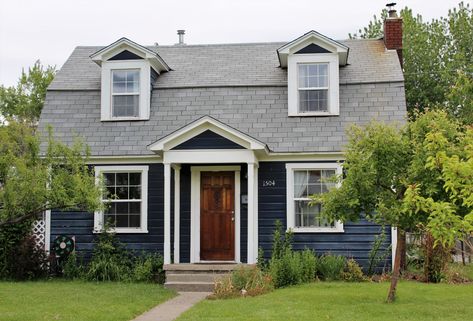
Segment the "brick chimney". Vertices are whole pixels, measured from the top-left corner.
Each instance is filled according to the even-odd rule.
[[[403,63],[402,58],[402,33],[403,35],[402,25],[403,23],[402,18],[398,17],[396,10],[394,9],[395,3],[390,3],[386,5],[389,8],[388,15],[384,22],[384,41],[386,49],[392,50],[396,50],[401,64],[401,67]]]

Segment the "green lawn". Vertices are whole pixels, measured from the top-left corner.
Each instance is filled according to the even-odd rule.
[[[359,320],[363,321],[372,320],[407,320],[411,321],[420,320],[470,320],[473,313],[473,285],[424,284],[404,281],[400,283],[398,289],[398,300],[393,304],[384,304],[384,299],[387,293],[389,283],[329,283],[321,282],[278,290],[268,294],[252,298],[243,298],[227,300],[207,300],[200,303],[182,315],[178,320],[270,320],[274,321],[281,320]]]
[[[25,321],[52,320],[79,320],[83,321],[90,320],[110,321],[129,320],[162,302],[174,296],[174,293],[154,284],[103,283],[94,283],[70,281],[41,281],[39,282],[0,282],[0,320],[4,321],[17,320]]]

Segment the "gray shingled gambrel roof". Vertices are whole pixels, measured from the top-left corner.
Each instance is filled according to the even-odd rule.
[[[252,44],[194,45],[147,47],[156,51],[173,70],[162,74],[154,84],[154,88],[201,87],[226,86],[287,86],[287,71],[279,67],[278,56],[276,50],[286,43],[256,43]],[[340,68],[340,84],[387,82],[403,81],[403,77],[396,51],[387,51],[382,40],[346,40],[340,42],[351,48],[348,60],[349,65]],[[76,48],[60,70],[51,84],[48,90],[100,90],[100,68],[91,60],[89,56],[103,47],[85,47],[81,46]]]
[[[353,123],[364,124],[373,119],[404,122],[406,114],[403,77],[396,51],[386,51],[382,40],[348,40],[342,42],[350,48],[349,65],[340,68],[340,115],[327,117],[288,117],[287,100],[287,70],[280,68],[276,51],[283,43],[167,46],[153,47],[174,71],[160,74],[155,83],[151,98],[150,119],[145,121],[100,122],[100,68],[88,57],[101,47],[77,47],[61,69],[48,89],[45,106],[41,116],[39,129],[43,134],[47,125],[52,125],[55,136],[66,143],[71,143],[78,135],[89,145],[93,156],[153,155],[148,146],[165,136],[202,117],[208,115],[266,144],[272,152],[341,152],[346,142],[345,129]]]

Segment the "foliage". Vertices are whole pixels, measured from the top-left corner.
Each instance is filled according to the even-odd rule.
[[[46,320],[115,321],[123,321],[130,320],[159,304],[173,297],[175,293],[155,284],[137,283],[117,283],[113,282],[101,283],[53,279],[53,280],[29,282],[0,282],[0,291],[1,295],[0,314],[2,321]]]
[[[258,253],[257,262],[256,264],[259,269],[263,271],[266,271],[268,267],[268,263],[265,258],[264,255],[264,249],[261,247],[258,248]]]
[[[473,314],[472,295],[472,285],[426,284],[417,282],[402,282],[399,288],[399,294],[402,300],[394,305],[385,304],[380,298],[386,291],[389,284],[385,282],[378,283],[372,282],[313,282],[313,283],[280,289],[274,291],[263,296],[259,296],[251,299],[241,298],[230,300],[203,300],[179,317],[177,321],[212,320],[255,321],[285,321],[289,320],[308,321],[320,321],[324,320],[339,321],[353,320],[372,321],[397,321],[401,320],[418,321],[432,320],[441,321],[447,320],[452,321],[470,320]]]
[[[342,187],[312,198],[314,203],[323,202],[322,213],[329,220],[356,221],[362,216],[369,220],[382,225],[397,226],[400,234],[406,231],[431,233],[436,243],[440,243],[445,247],[452,246],[455,240],[470,234],[473,230],[473,200],[473,137],[473,129],[465,126],[449,118],[445,111],[429,111],[418,115],[415,121],[411,122],[401,129],[394,125],[372,122],[365,127],[353,126],[348,133],[349,142],[345,152],[346,159],[343,165],[346,176],[337,178]],[[399,268],[395,266],[395,271],[392,286],[395,288]],[[389,301],[394,297],[391,290]],[[395,262],[398,262],[399,256],[397,252]]]
[[[343,256],[327,254],[320,256],[317,263],[317,272],[320,278],[327,281],[342,280],[342,274],[344,270],[346,263],[346,258]]]
[[[15,269],[14,267],[16,259],[16,253],[18,246],[22,243],[24,239],[30,235],[32,226],[30,221],[25,221],[25,222],[18,224],[6,226],[0,229],[0,279],[5,278],[11,278],[13,273]]]
[[[62,273],[64,278],[72,280],[82,279],[85,278],[85,274],[86,272],[85,267],[82,261],[82,257],[78,257],[77,251],[73,251],[67,258],[64,264]]]
[[[280,258],[272,258],[269,263],[269,274],[271,275],[275,288],[285,287],[287,286],[310,282],[315,280],[316,264],[316,258],[314,253],[307,249],[301,252],[299,251],[294,251],[287,249]]]
[[[473,60],[473,13],[468,3],[460,2],[458,6],[449,11],[446,17],[434,19],[429,22],[424,21],[420,14],[415,15],[409,7],[401,10],[400,15],[403,20],[403,63],[406,93],[407,108],[412,117],[417,116],[416,111],[423,111],[429,108],[439,107],[444,108],[453,115],[460,117],[464,122],[469,123],[473,120],[471,105],[473,94],[472,88]],[[375,16],[373,20],[357,34],[349,36],[357,38],[378,38],[381,34],[383,16],[387,13],[383,9],[380,20]]]
[[[156,253],[143,253],[142,255],[135,258],[133,265],[132,280],[136,282],[153,282],[163,284],[165,280],[165,273],[163,267],[164,262],[164,258],[160,254]]]
[[[288,250],[291,251],[292,249],[293,234],[291,230],[283,232],[283,226],[280,220],[275,220],[275,229],[273,234],[272,255],[272,259],[278,259],[282,257]]]
[[[376,235],[371,248],[369,252],[368,259],[369,261],[367,275],[371,276],[375,273],[375,269],[380,265],[380,263],[384,261],[389,257],[391,249],[391,245],[382,251],[383,246],[387,239],[384,226],[382,228],[382,232],[378,235]]]
[[[362,269],[358,263],[353,259],[348,259],[346,263],[344,270],[341,274],[341,276],[342,280],[350,282],[360,282],[365,280]]]
[[[11,224],[15,224],[34,219],[44,211],[50,209],[66,210],[71,209],[79,209],[90,212],[103,208],[100,199],[101,187],[96,185],[94,173],[86,164],[90,151],[78,140],[71,146],[67,146],[54,140],[50,129],[46,152],[41,155],[39,139],[34,134],[32,129],[23,124],[15,122],[9,122],[8,126],[0,126],[0,183],[0,227]]]
[[[430,282],[437,283],[441,282],[445,277],[445,273],[447,262],[450,256],[450,249],[445,247],[441,244],[437,244],[435,247],[434,241],[435,241],[430,233],[426,233],[428,234],[423,237],[423,243],[422,245],[424,253],[424,274],[426,281]]]
[[[464,265],[457,263],[451,263],[446,266],[445,271],[445,276],[444,280],[448,283],[455,284],[473,282],[473,264]]]
[[[375,14],[373,18],[370,22],[369,20],[368,26],[364,27],[358,30],[358,32],[353,34],[349,33],[349,39],[359,39],[357,38],[365,39],[377,39],[383,37],[383,27],[384,21],[388,15],[388,10],[384,8],[381,12],[379,17]]]
[[[12,254],[14,258],[9,261],[10,265],[10,271],[9,276],[15,280],[32,280],[47,276],[48,270],[48,259],[44,250],[37,245],[34,236],[29,235],[22,240]]]
[[[47,88],[53,79],[56,72],[55,67],[51,66],[44,67],[38,59],[32,67],[30,67],[27,73],[23,70],[16,87],[8,87],[0,86],[0,116],[3,116],[4,118],[26,123],[30,125],[35,125],[38,121],[44,104]]]
[[[273,291],[273,286],[271,278],[268,274],[262,271],[257,266],[249,267],[242,266],[229,275],[221,278],[215,282],[214,292],[212,298],[219,299],[232,298],[240,296],[255,296]]]
[[[95,242],[92,258],[87,271],[87,279],[94,281],[125,281],[129,279],[129,271],[131,270],[132,264],[131,259],[122,244],[113,232],[109,232],[107,226],[98,236],[98,238]]]

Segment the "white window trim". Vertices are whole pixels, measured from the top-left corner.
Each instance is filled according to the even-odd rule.
[[[343,233],[344,231],[343,223],[337,220],[334,227],[295,227],[294,198],[294,170],[322,170],[331,169],[335,170],[336,174],[339,175],[342,173],[342,166],[338,163],[288,163],[286,166],[287,190],[287,230],[291,229],[295,233]]]
[[[111,172],[115,173],[120,172],[138,172],[142,174],[141,177],[141,223],[139,228],[115,228],[111,229],[112,232],[119,233],[148,233],[148,226],[147,228],[148,220],[148,176],[149,166],[142,165],[138,166],[132,165],[134,166],[95,166],[95,176],[97,184],[101,178],[99,177],[104,173]],[[94,214],[94,233],[101,233],[104,225],[103,216],[104,215],[103,211],[96,211]]]
[[[101,121],[124,121],[145,120],[149,120],[150,108],[151,82],[151,67],[149,61],[144,59],[140,60],[110,61],[102,62],[101,87]],[[138,117],[113,117],[112,110],[112,70],[124,70],[126,69],[138,69],[140,72],[139,113]]]
[[[288,56],[288,116],[334,116],[339,115],[339,58],[337,53],[328,53],[326,54],[292,54]],[[326,112],[321,111],[317,112],[299,112],[299,92],[298,69],[298,64],[312,64],[322,63],[327,63],[328,65],[329,90],[328,97],[328,111]]]

